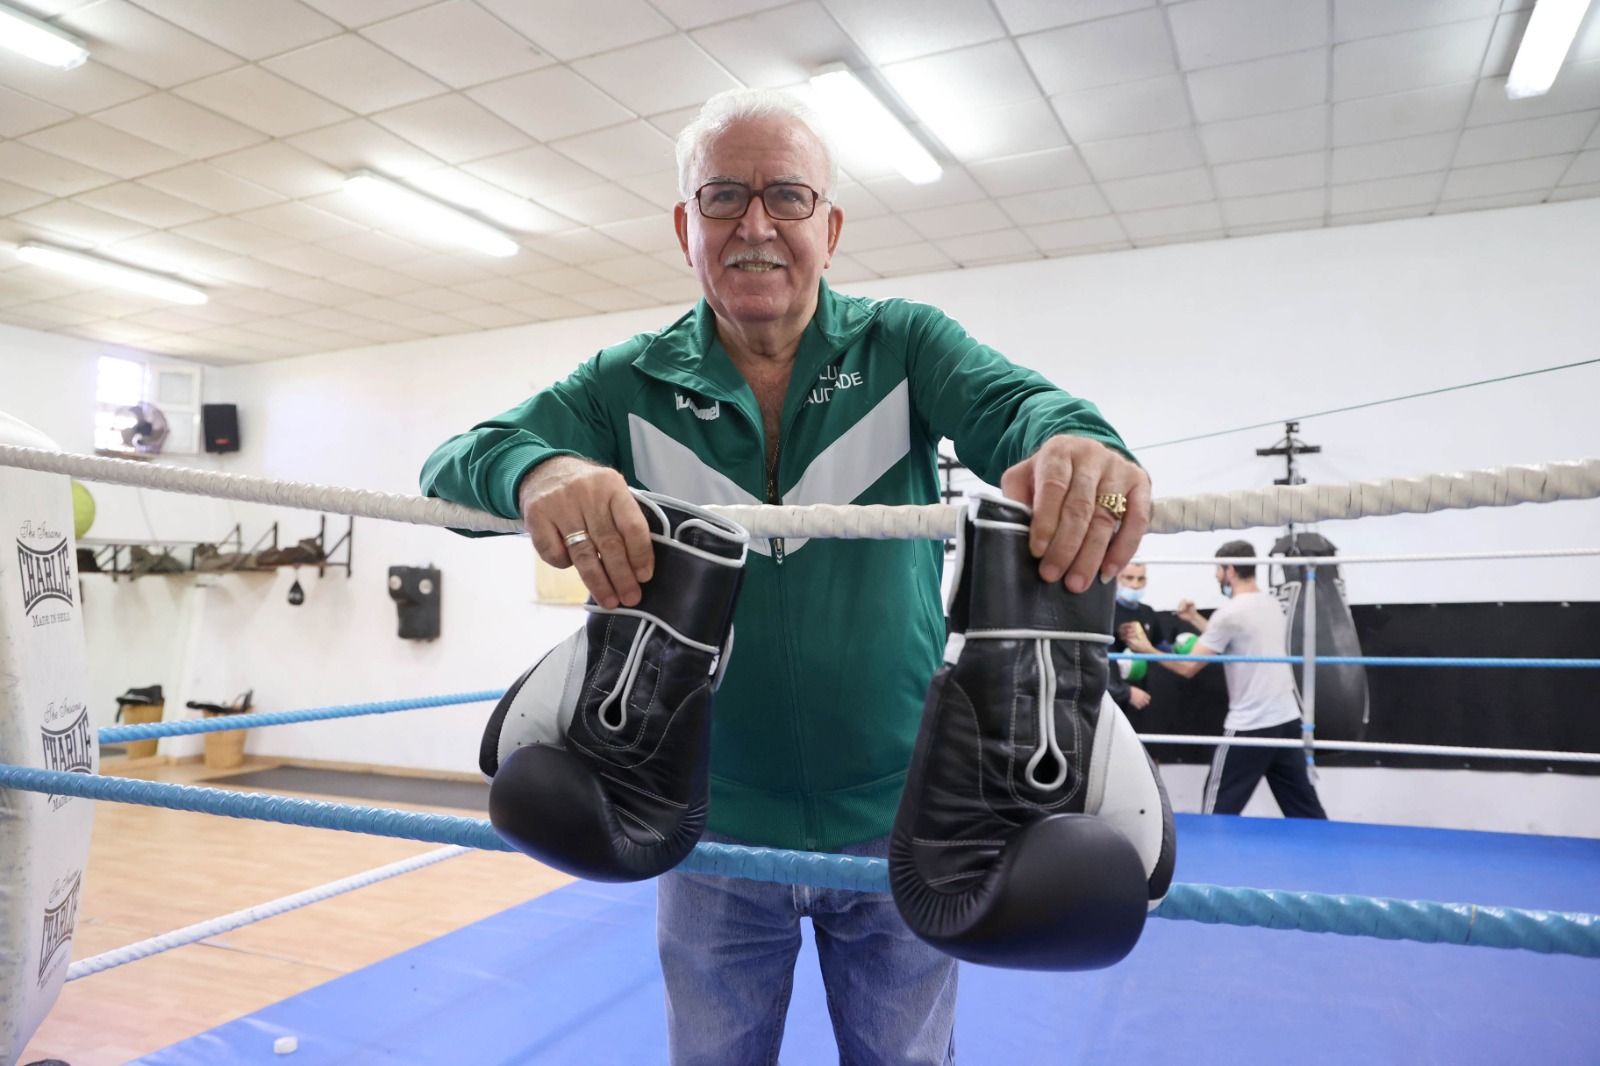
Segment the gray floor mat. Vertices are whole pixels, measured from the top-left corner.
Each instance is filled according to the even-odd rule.
[[[489,788],[487,783],[449,781],[401,776],[284,766],[205,780],[205,785],[224,785],[272,791],[290,791],[373,800],[459,808],[481,814],[487,810]]]

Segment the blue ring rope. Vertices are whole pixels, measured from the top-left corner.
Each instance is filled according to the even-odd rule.
[[[1600,659],[1578,658],[1416,657],[1331,656],[1317,655],[1315,662],[1324,665],[1363,665],[1400,667],[1557,668],[1600,669]],[[1197,656],[1190,654],[1148,654],[1123,652],[1108,654],[1112,661],[1235,663],[1271,663],[1302,664],[1307,657],[1299,655],[1272,656],[1218,655]]]
[[[505,692],[497,689],[437,696],[276,712],[245,713],[179,721],[106,727],[99,731],[99,743],[105,744],[225,731],[395,712],[472,703],[497,701]]]
[[[1153,915],[1168,919],[1435,943],[1483,946],[1600,958],[1600,915],[1177,883]],[[0,764],[0,787],[179,810],[501,851],[513,851],[484,819],[406,811]],[[819,887],[882,892],[887,890],[887,862],[882,859],[702,843],[678,869],[692,872]]]

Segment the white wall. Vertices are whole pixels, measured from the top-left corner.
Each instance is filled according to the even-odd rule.
[[[1597,356],[1600,314],[1592,294],[1600,271],[1600,201],[1583,202],[1169,247],[844,286],[848,291],[916,298],[942,306],[980,338],[1098,403],[1134,446]],[[357,521],[354,578],[303,579],[308,601],[297,609],[284,602],[291,574],[225,576],[194,595],[195,655],[182,689],[219,695],[254,686],[261,707],[273,709],[503,686],[580,619],[577,611],[532,605],[532,551],[522,539],[467,540],[439,530]],[[598,348],[672,319],[675,308],[604,316],[223,369],[208,375],[208,398],[240,404],[243,453],[223,460],[225,470],[399,492],[416,492],[416,470],[436,442],[558,378]],[[1305,462],[1307,477],[1321,482],[1600,455],[1593,405],[1600,392],[1599,366],[1305,422],[1302,433],[1325,450]],[[1327,524],[1323,529],[1346,554],[1594,545],[1600,503],[1585,502]],[[250,739],[256,753],[460,770],[472,769],[483,707],[264,731]],[[1346,576],[1354,602],[1600,598],[1600,565],[1571,561],[1352,569]],[[1262,487],[1282,470],[1252,453],[1279,436],[1269,428],[1183,445],[1140,449],[1160,495]],[[444,636],[428,646],[399,641],[383,581],[388,565],[427,563],[443,568]],[[1216,603],[1208,567],[1155,574],[1151,599],[1162,607],[1185,595]],[[1147,541],[1149,556],[1209,555],[1223,534],[1194,534]],[[1547,797],[1553,816],[1530,818],[1550,831],[1590,832]],[[286,540],[312,532],[315,516],[284,513]],[[259,529],[261,508],[229,508]],[[1406,788],[1424,778],[1385,770]],[[1264,550],[1275,531],[1252,534]],[[126,683],[146,683],[141,666]]]

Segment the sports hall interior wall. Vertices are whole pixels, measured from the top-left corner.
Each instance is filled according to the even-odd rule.
[[[1162,447],[1161,442],[1595,357],[1600,315],[1592,294],[1600,269],[1600,201],[1582,201],[1007,265],[844,286],[849,292],[927,300],[962,321],[974,335],[1100,405],[1152,473],[1159,495],[1265,487],[1282,466],[1253,454],[1282,435],[1278,425]],[[254,688],[261,708],[279,709],[503,686],[581,620],[577,609],[533,603],[531,547],[521,538],[464,539],[438,530],[359,520],[353,574],[300,572],[305,605],[285,602],[293,573],[86,582],[97,713],[107,723],[121,688],[163,681],[170,706]],[[557,379],[599,347],[668,322],[682,307],[637,311],[206,371],[206,400],[239,404],[243,452],[188,461],[234,472],[415,493],[417,468],[435,443]],[[1330,482],[1600,455],[1592,408],[1600,387],[1597,365],[1304,421],[1301,433],[1324,451],[1303,461],[1307,479]],[[1323,798],[1339,818],[1600,835],[1600,811],[1584,799],[1593,778],[1526,774],[1517,801],[1487,796],[1472,771],[1329,768]],[[1599,504],[1587,502],[1328,523],[1319,527],[1345,554],[1485,550],[1593,545]],[[265,755],[471,772],[485,707],[477,706],[259,731],[249,750]],[[1582,560],[1349,567],[1345,575],[1352,604],[1600,600],[1600,563]],[[94,382],[83,364],[104,346],[10,329],[0,344],[0,406],[34,422],[70,450],[86,450]],[[145,508],[161,536],[204,540],[243,520],[247,531],[279,518],[288,542],[315,531],[315,515],[145,494]],[[389,564],[438,565],[443,571],[443,637],[426,645],[400,641],[383,577]],[[1151,603],[1167,608],[1186,595],[1208,608],[1220,601],[1209,567],[1157,568],[1151,572]],[[100,487],[103,534],[144,526],[134,495]],[[1192,534],[1147,540],[1149,557],[1209,556],[1224,534]],[[1167,774],[1180,809],[1196,809],[1201,766],[1173,766]],[[197,751],[193,737],[162,742],[169,755]],[[1247,533],[1264,551],[1276,532]]]

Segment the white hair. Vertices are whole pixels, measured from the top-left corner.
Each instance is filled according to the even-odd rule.
[[[675,148],[680,194],[685,202],[695,195],[691,183],[695,171],[701,165],[713,140],[735,123],[752,118],[783,117],[797,120],[815,136],[822,148],[827,168],[827,186],[819,192],[825,197],[831,197],[838,183],[838,169],[832,140],[815,111],[792,95],[777,90],[753,88],[738,88],[724,91],[710,98],[696,117],[679,133]]]

